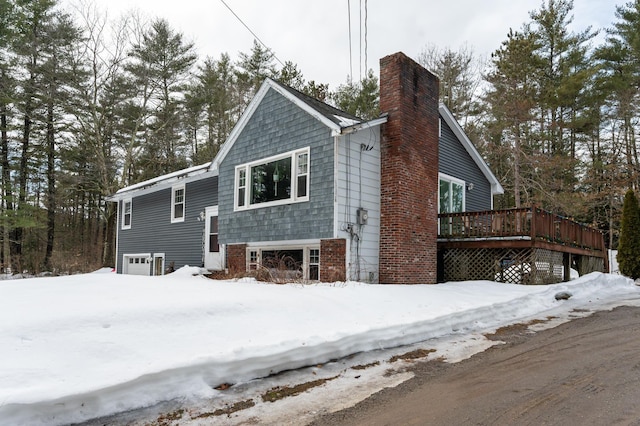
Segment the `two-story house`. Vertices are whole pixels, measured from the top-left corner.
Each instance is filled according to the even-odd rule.
[[[266,80],[211,163],[176,172],[122,189],[110,198],[118,203],[117,268],[118,273],[158,274],[186,265],[231,271],[283,267],[304,280],[334,281],[347,279],[386,283],[436,283],[438,212],[491,210],[493,196],[503,189],[447,108],[438,103],[438,78],[400,52],[380,60],[380,107],[383,114],[377,119],[364,121],[274,81]]]

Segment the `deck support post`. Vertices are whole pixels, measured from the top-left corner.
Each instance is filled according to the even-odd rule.
[[[570,280],[571,276],[570,271],[571,273],[571,253],[569,253],[565,252],[564,254],[563,252],[563,280],[564,282],[568,282]]]

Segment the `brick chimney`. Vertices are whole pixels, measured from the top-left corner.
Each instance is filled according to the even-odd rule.
[[[401,52],[380,59],[380,111],[389,114],[387,123],[383,125],[381,148],[381,212],[379,278],[381,283],[398,284],[437,283],[437,241],[439,124],[438,97],[439,83],[438,78]]]

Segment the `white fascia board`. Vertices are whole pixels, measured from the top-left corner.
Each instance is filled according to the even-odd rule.
[[[248,248],[271,248],[294,247],[314,246],[320,244],[321,239],[300,239],[296,240],[283,240],[271,241],[251,242],[247,242],[246,244]]]
[[[482,158],[473,144],[462,129],[457,121],[445,105],[441,103],[439,106],[439,112],[441,116],[452,130],[463,146],[480,169],[491,185],[492,194],[495,195],[504,193],[504,189],[486,163]]]
[[[137,184],[120,190],[113,195],[106,198],[109,201],[116,202],[120,200],[132,198],[166,189],[178,184],[184,184],[219,175],[217,170],[197,170],[197,173],[184,174],[184,172],[192,169],[185,169],[181,173],[177,172],[147,181],[143,182],[146,185]],[[205,167],[209,167],[208,163]]]
[[[355,132],[384,124],[388,121],[388,114],[384,113],[381,117],[366,122],[358,123],[340,129],[339,133],[333,134],[334,136],[347,134]]]
[[[128,192],[137,189],[149,186],[161,181],[170,179],[184,175],[188,175],[209,168],[211,162],[203,164],[180,170],[170,173],[163,175],[138,183],[128,186],[117,191],[116,194],[123,192]]]
[[[272,88],[286,98],[313,117],[328,127],[334,132],[339,131],[341,127],[316,110],[308,104],[272,80],[268,79],[265,83],[268,82]]]

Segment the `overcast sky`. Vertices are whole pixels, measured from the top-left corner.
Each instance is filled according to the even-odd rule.
[[[201,58],[208,56],[218,59],[221,53],[229,53],[232,59],[236,59],[239,52],[250,52],[254,37],[224,4],[226,3],[253,32],[270,48],[282,62],[291,61],[298,65],[306,80],[314,80],[319,83],[329,83],[332,89],[345,82],[351,71],[355,80],[360,79],[361,69],[372,68],[378,74],[378,62],[381,57],[400,51],[415,59],[428,43],[441,48],[449,47],[456,51],[466,43],[478,55],[485,57],[498,48],[510,29],[520,29],[524,23],[529,21],[529,11],[540,9],[543,0],[450,0],[446,1],[422,0],[368,1],[367,13],[366,62],[364,51],[364,26],[361,35],[360,14],[364,15],[364,0],[223,0],[139,0],[94,0],[97,5],[107,11],[110,18],[115,18],[123,13],[134,10],[149,18],[161,17],[167,19],[175,31],[183,33],[187,40],[193,41]],[[615,19],[615,6],[624,4],[629,0],[575,0],[573,31],[583,31],[588,25],[595,29],[610,28]],[[349,46],[349,3],[351,7],[351,56]]]

